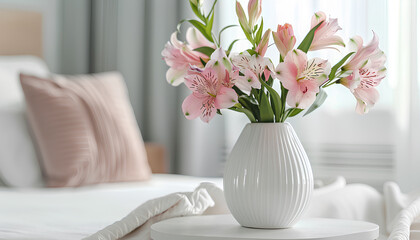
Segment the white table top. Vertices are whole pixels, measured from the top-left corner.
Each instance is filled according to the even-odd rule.
[[[155,240],[241,240],[245,239],[266,240],[286,240],[284,239],[293,240],[373,240],[377,238],[379,234],[379,229],[378,225],[368,222],[347,220],[320,218],[304,219],[297,223],[294,227],[287,229],[256,229],[241,227],[231,215],[209,215],[205,216],[198,216],[174,218],[159,222],[151,226],[151,237]]]

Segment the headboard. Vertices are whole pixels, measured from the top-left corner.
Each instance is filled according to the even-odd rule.
[[[42,27],[42,13],[37,12],[13,9],[0,9],[0,55],[34,55],[43,58]]]

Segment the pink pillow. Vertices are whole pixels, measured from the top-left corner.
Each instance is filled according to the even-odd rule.
[[[55,75],[53,79],[47,79],[21,74],[20,78],[26,101],[29,121],[37,141],[42,157],[47,186],[53,187],[76,186],[105,182],[132,181],[146,180],[151,176],[151,171],[147,161],[145,148],[127,94],[127,90],[122,76],[115,72],[90,75],[68,76]]]

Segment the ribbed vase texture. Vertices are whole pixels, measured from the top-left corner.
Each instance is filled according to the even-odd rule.
[[[257,228],[287,228],[293,226],[301,217],[308,205],[312,195],[313,187],[313,173],[307,155],[290,123],[250,123],[244,128],[231,153],[228,158],[225,168],[224,177],[224,191],[227,204],[233,216],[243,226]]]

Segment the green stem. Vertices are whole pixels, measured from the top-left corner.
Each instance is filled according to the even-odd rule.
[[[324,88],[325,88],[337,83],[337,81],[340,79],[336,79],[334,80],[329,82],[323,86],[321,87]]]
[[[218,0],[215,0],[209,13],[207,17],[206,18],[208,19],[213,11],[214,11],[215,6]]]
[[[327,83],[322,86],[322,88],[325,88],[337,83],[338,80],[339,82],[341,75],[342,77],[343,72],[341,70],[338,75],[337,73],[336,76],[334,76],[333,80],[328,81]]]

